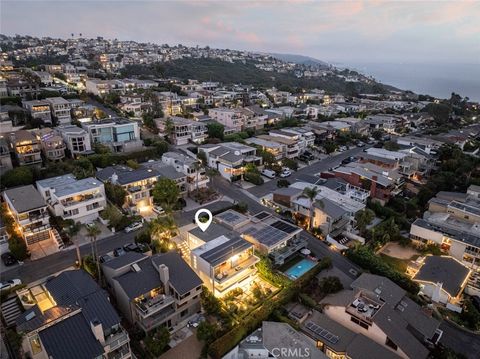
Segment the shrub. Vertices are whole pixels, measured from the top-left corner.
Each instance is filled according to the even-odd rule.
[[[244,180],[251,183],[256,185],[260,185],[264,183],[264,181],[261,175],[258,173],[249,172],[244,174]]]
[[[144,342],[147,350],[154,356],[157,357],[161,355],[167,348],[168,344],[170,340],[170,334],[167,328],[163,326],[159,327],[146,337]]]
[[[343,286],[339,278],[335,276],[327,276],[329,277],[322,278],[319,282],[319,287],[321,291],[325,294],[329,294],[336,293],[343,289]]]
[[[23,238],[16,234],[14,234],[8,239],[9,250],[17,260],[23,261],[29,257],[29,253],[28,252],[27,247]]]

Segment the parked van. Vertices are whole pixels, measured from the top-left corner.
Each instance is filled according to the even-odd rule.
[[[271,179],[275,178],[276,174],[275,171],[267,169],[263,169],[261,172],[262,175],[268,178],[272,178]]]

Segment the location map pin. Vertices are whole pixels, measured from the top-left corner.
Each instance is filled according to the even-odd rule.
[[[195,217],[195,221],[196,223],[204,233],[207,229],[210,225],[212,221],[213,217],[212,212],[207,209],[200,209],[196,212]],[[204,216],[200,217],[203,213],[204,214],[208,215],[208,220],[207,218],[206,222]]]

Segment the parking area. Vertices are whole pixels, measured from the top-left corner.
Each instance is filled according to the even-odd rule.
[[[203,343],[197,339],[196,334],[196,329],[192,329],[184,328],[191,333],[179,343],[158,358],[163,359],[187,359],[200,358],[203,345]]]

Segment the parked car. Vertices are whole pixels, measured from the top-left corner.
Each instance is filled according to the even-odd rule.
[[[275,171],[267,169],[262,169],[261,174],[266,177],[272,179],[276,177],[276,175]]]
[[[357,142],[357,147],[364,147],[365,145],[366,144],[360,141]]]
[[[142,222],[134,222],[125,228],[124,230],[126,233],[130,233],[131,232],[139,229],[142,228],[143,224]]]
[[[17,263],[17,259],[9,252],[7,252],[3,254],[2,253],[1,258],[2,260],[6,267],[7,266],[11,266]]]
[[[10,280],[3,282],[0,283],[0,290],[1,292],[10,290],[11,289],[22,284],[22,281],[19,279],[13,279],[11,280]]]
[[[127,252],[137,252],[139,248],[138,249],[138,245],[135,243],[130,243],[125,245],[124,244],[123,249]]]
[[[116,248],[115,248],[113,252],[115,257],[118,257],[124,255],[126,253],[124,249],[120,247]]]
[[[290,170],[286,168],[283,168],[282,172],[280,173],[280,177],[283,178],[289,177],[292,174]]]
[[[109,261],[113,258],[107,254],[100,256],[99,261],[101,262],[99,263],[104,263]]]
[[[160,206],[156,205],[154,206],[153,206],[152,210],[159,215],[161,215],[165,214],[165,213],[164,209]]]

